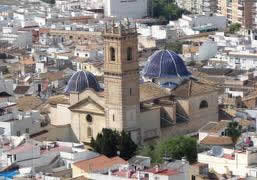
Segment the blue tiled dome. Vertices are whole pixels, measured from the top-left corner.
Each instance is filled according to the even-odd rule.
[[[83,71],[79,71],[75,73],[74,73],[68,82],[68,83],[64,91],[66,92],[64,93],[77,92],[81,92],[85,90],[86,89],[91,88],[95,90],[96,91],[100,91],[101,89],[99,84],[95,77],[92,73]]]
[[[187,69],[182,59],[177,54],[172,51],[166,50],[158,50],[152,55],[148,58],[147,63],[144,68],[142,73],[144,77],[153,78],[162,78],[181,77],[187,77],[191,75],[191,74]]]

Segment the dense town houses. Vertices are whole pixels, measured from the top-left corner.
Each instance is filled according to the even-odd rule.
[[[249,179],[256,179],[256,142],[257,92],[256,88],[257,66],[257,34],[255,28],[255,2],[248,0],[183,0],[179,1],[123,0],[26,0],[14,2],[0,2],[0,178],[11,179],[73,179],[148,180]]]

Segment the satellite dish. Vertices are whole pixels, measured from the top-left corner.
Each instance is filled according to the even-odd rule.
[[[224,151],[222,147],[218,146],[213,146],[212,149],[212,155],[216,157],[223,157],[224,153]]]

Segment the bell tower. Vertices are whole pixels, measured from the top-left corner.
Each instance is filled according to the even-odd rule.
[[[140,105],[139,100],[139,67],[137,57],[137,47],[138,43],[136,26],[132,28],[128,22],[127,26],[120,23],[117,27],[114,22],[110,28],[106,25],[103,37],[104,37],[104,80],[105,92],[106,114],[106,124],[108,128],[116,129],[120,131],[123,130],[131,132],[135,132],[138,125],[137,123]]]

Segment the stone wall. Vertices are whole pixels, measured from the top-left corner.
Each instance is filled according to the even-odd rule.
[[[161,136],[162,138],[166,138],[170,136],[179,135],[183,135],[198,132],[198,130],[206,124],[211,121],[218,121],[218,93],[216,92],[212,92],[214,93],[206,94],[199,96],[191,97],[188,101],[184,100],[182,101],[178,101],[178,105],[179,105],[184,108],[184,112],[186,112],[189,119],[184,122],[178,123],[172,126],[164,128],[161,129]],[[202,100],[204,100],[208,102],[208,107],[206,108],[200,109],[199,107]]]

